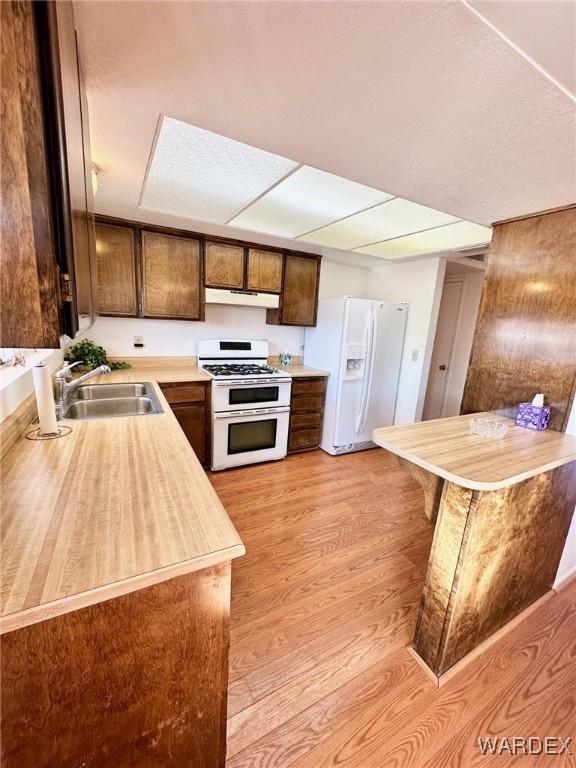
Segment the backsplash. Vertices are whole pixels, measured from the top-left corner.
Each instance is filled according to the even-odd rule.
[[[87,338],[104,347],[108,355],[114,357],[177,356],[196,356],[198,339],[222,338],[241,339],[265,339],[270,343],[270,355],[277,355],[285,349],[295,355],[301,355],[304,336],[303,328],[297,327],[266,325],[266,309],[257,308],[214,306],[208,305],[206,309],[206,321],[201,323],[150,319],[99,317],[91,328],[77,338]],[[134,348],[134,336],[143,336],[144,347]]]

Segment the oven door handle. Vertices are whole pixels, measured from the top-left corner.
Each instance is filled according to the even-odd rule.
[[[214,412],[214,419],[226,419],[257,416],[266,416],[285,413],[289,413],[290,409],[288,405],[287,407],[266,408],[251,410],[245,410],[222,412]]]
[[[246,387],[250,387],[252,388],[260,386],[269,386],[272,384],[277,384],[288,383],[292,380],[288,378],[277,379],[260,379],[256,381],[215,381],[213,386],[229,388]]]

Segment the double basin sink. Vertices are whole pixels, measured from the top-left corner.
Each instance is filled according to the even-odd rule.
[[[164,412],[152,384],[148,383],[127,383],[86,385],[78,387],[73,393],[62,415],[63,419],[70,419],[79,420],[156,414]]]

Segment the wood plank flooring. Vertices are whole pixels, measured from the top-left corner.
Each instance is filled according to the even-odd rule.
[[[432,538],[432,526],[425,516],[422,489],[383,449],[337,457],[319,451],[291,456],[284,461],[210,474],[210,478],[246,545],[247,555],[233,563],[233,571],[227,768],[472,768],[477,765],[576,766],[575,756],[485,756],[480,753],[477,738],[555,736],[570,738],[576,754],[576,582],[560,592],[439,690],[406,649],[411,641]]]

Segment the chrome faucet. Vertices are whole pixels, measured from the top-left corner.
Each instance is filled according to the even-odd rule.
[[[54,379],[54,393],[57,419],[61,420],[64,412],[72,394],[78,387],[90,379],[101,374],[106,374],[111,372],[109,365],[102,365],[71,381],[71,370],[77,365],[83,363],[83,361],[77,361],[70,364],[65,364],[61,369],[56,372]]]

